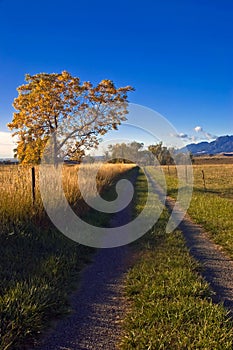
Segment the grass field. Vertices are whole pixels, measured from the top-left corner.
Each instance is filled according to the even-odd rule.
[[[173,350],[189,349],[228,350],[232,349],[232,339],[233,335],[232,322],[228,318],[226,310],[220,305],[213,304],[211,300],[211,292],[208,285],[198,274],[199,266],[190,256],[181,233],[177,230],[169,234],[165,234],[165,229],[169,214],[165,211],[153,229],[133,245],[139,257],[136,264],[130,271],[127,278],[127,294],[131,304],[131,309],[125,322],[125,336],[120,347],[125,350],[138,349],[154,349]],[[137,184],[136,212],[140,211],[145,199],[147,188],[143,174],[141,174]],[[151,209],[153,214],[153,205]]]
[[[1,316],[0,331],[1,335],[0,350],[22,350],[25,343],[29,345],[48,324],[51,320],[69,311],[69,305],[67,299],[68,295],[77,284],[79,272],[86,263],[90,260],[93,249],[78,244],[70,240],[57,231],[49,221],[44,212],[39,193],[38,184],[36,190],[37,201],[33,207],[31,196],[30,168],[11,166],[0,166],[0,185],[1,189],[0,206],[0,220],[1,224],[0,235],[0,312]],[[72,205],[75,211],[85,217],[89,208],[83,204],[77,184],[77,166],[64,167],[64,178],[63,185],[67,198]],[[107,165],[102,168],[97,179],[99,189],[110,199],[115,196],[115,190],[111,189],[114,182],[120,176],[126,177],[132,166],[122,165]],[[109,217],[98,213],[98,224],[105,224]],[[96,223],[96,212],[88,211],[89,222]],[[87,192],[89,187],[88,179],[84,179]],[[38,180],[38,168],[36,174]]]
[[[208,231],[215,242],[223,246],[230,254],[233,258],[233,224],[232,220],[233,206],[233,165],[227,164],[213,165],[193,165],[194,179],[193,194],[188,213],[195,222],[202,225]],[[176,199],[177,191],[177,177],[175,167],[164,167],[164,171],[166,176],[167,186],[167,194]],[[205,185],[204,187],[203,175],[204,171]]]
[[[39,174],[38,167],[36,167],[36,199],[35,204],[33,204],[31,186],[31,167],[11,165],[13,166],[0,166],[0,190],[1,194],[0,199],[0,232],[5,233],[16,232],[23,227],[24,228],[28,225],[30,226],[32,222],[40,226],[45,222],[46,217],[40,195],[39,186]],[[79,166],[63,166],[63,186],[64,192],[69,203],[80,216],[87,213],[88,207],[83,201],[79,190],[77,186],[77,179]],[[120,164],[116,165],[112,164],[106,164],[100,168],[97,178],[97,186],[100,193],[110,186],[116,177],[128,170],[133,166]],[[90,188],[90,182],[88,178],[82,178],[81,181],[84,182],[83,187],[85,192],[89,192]],[[82,165],[82,167],[87,168],[87,173],[89,165]],[[56,188],[54,188],[54,197],[56,194]],[[56,204],[56,197],[54,199],[54,207]],[[53,181],[52,180],[50,186],[54,186]],[[91,165],[92,168],[98,165]]]
[[[36,200],[33,206],[31,195],[31,187],[30,168],[18,166],[0,166],[0,276],[1,350],[22,350],[25,343],[29,346],[53,318],[57,318],[69,311],[68,296],[72,289],[76,287],[80,270],[90,260],[93,249],[74,243],[57,231],[52,225],[44,212],[38,185],[38,169],[36,169]],[[227,313],[222,307],[211,302],[211,290],[198,274],[199,267],[189,254],[181,234],[178,230],[170,234],[164,234],[168,216],[165,210],[160,220],[152,230],[133,245],[139,258],[135,266],[129,273],[127,283],[127,294],[132,303],[132,308],[125,323],[126,335],[122,343],[122,349],[232,349],[232,323],[227,318]],[[233,255],[233,235],[232,228],[233,196],[232,185],[233,165],[194,165],[194,188],[189,213],[194,220],[202,225],[209,231],[213,238]],[[97,214],[84,203],[77,185],[78,166],[66,166],[63,170],[63,186],[66,196],[74,211],[95,224],[107,224],[110,214]],[[131,165],[120,164],[116,165],[109,164],[102,168],[97,177],[97,186],[107,199],[115,198],[116,193],[112,186],[119,177],[128,177],[133,170]],[[142,209],[145,202],[147,187],[143,174],[138,177],[135,201],[135,216]],[[164,167],[169,195],[175,198],[177,194],[177,177],[175,167]],[[88,178],[84,178],[84,189],[90,190]],[[203,169],[205,178],[205,189],[203,183]],[[148,168],[152,175],[154,168]],[[152,203],[151,211],[155,210]]]
[[[223,165],[228,164],[232,164],[233,166],[233,156],[215,155],[213,156],[205,156],[193,157],[194,163],[196,165],[209,165],[214,164],[218,165],[223,164]]]

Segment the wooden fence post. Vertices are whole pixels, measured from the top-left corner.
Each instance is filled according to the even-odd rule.
[[[167,168],[168,170],[168,174],[170,177],[170,170],[169,163]]]
[[[205,177],[204,170],[202,170],[202,175],[203,183],[204,191],[208,190],[206,188]]]
[[[31,170],[31,175],[32,183],[31,181],[32,185],[32,202],[34,206],[35,203],[35,189],[36,185],[35,172],[35,167],[32,167]]]

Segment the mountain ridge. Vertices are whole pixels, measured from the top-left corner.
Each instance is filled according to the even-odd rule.
[[[185,149],[192,153],[193,155],[197,155],[206,154],[206,155],[211,154],[216,155],[214,154],[227,153],[232,153],[233,151],[233,135],[224,135],[226,136],[221,136],[216,139],[216,140],[210,142],[204,141],[206,142],[201,142],[196,144],[194,143],[189,144],[185,147],[180,150],[180,151],[184,151]]]

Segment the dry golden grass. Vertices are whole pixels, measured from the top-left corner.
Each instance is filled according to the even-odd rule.
[[[206,189],[208,193],[212,193],[226,198],[233,199],[233,164],[209,164],[195,165],[194,163],[193,167],[194,183],[193,182],[194,190],[199,191],[204,191],[204,186],[203,173],[204,171],[204,176]],[[168,181],[172,182],[177,176],[176,166],[163,166],[163,170],[166,176],[168,176]]]
[[[233,164],[205,164],[201,165],[193,165],[194,177],[194,187],[202,190],[203,186],[202,169],[204,173],[206,187],[209,192],[212,192],[228,198],[233,198]]]
[[[213,164],[218,165],[233,164],[233,157],[231,156],[215,155],[213,156],[201,156],[195,157],[193,158],[196,165],[207,165]]]
[[[10,231],[14,231],[15,227],[26,223],[34,219],[41,221],[44,215],[43,204],[41,200],[39,186],[39,168],[36,166],[36,200],[33,206],[31,183],[31,167],[17,165],[8,166],[2,165],[0,168],[0,223],[0,232]],[[83,165],[63,166],[63,186],[64,192],[69,203],[74,206],[77,213],[82,215],[87,211],[88,207],[83,201],[78,186],[78,170],[84,166],[88,174],[88,167],[92,169],[98,165],[94,164],[92,165]],[[111,185],[116,177],[130,169],[134,165],[126,164],[104,164],[100,169],[97,176],[97,187],[100,192]],[[89,176],[81,179],[83,187],[85,192],[89,192],[91,184]],[[54,186],[52,179],[50,185],[50,186]],[[54,188],[54,193],[56,193],[56,188]]]

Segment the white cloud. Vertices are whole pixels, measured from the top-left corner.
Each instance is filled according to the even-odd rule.
[[[204,129],[200,126],[197,126],[193,129],[197,132],[202,132],[203,130]]]
[[[9,132],[4,132],[0,131],[0,158],[13,158],[14,154],[13,155],[13,150],[15,147],[15,141],[12,137],[12,134]]]
[[[188,138],[188,135],[184,133],[179,133],[177,136],[177,137],[182,138]]]
[[[209,140],[212,140],[217,138],[217,136],[207,132],[204,132],[205,137]]]
[[[217,136],[210,133],[206,131],[200,126],[196,126],[194,129],[197,133],[201,133],[204,137],[204,138],[208,140],[212,140],[217,138]]]
[[[189,134],[181,132],[180,133],[172,134],[170,135],[176,138],[181,139],[183,142],[188,143],[188,142],[197,143],[206,140],[210,141],[215,139],[218,137],[204,130],[202,126],[196,126],[196,127],[192,129],[196,132],[196,135]]]
[[[180,133],[170,135],[173,136],[177,138],[181,139],[185,142],[190,141],[194,141],[196,140],[195,136],[191,136],[185,133],[182,132]]]
[[[196,136],[192,136],[191,135],[190,140],[194,143],[198,142],[198,138]]]

